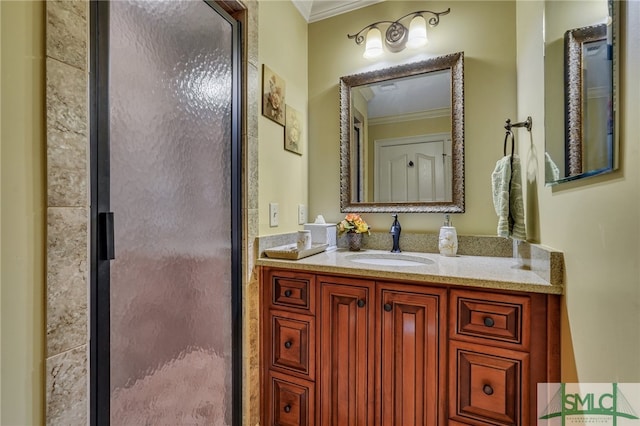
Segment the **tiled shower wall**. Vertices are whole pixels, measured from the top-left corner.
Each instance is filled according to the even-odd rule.
[[[88,179],[88,3],[84,1],[48,1],[46,9],[46,38],[47,176],[47,280],[46,419],[48,425],[86,425],[88,417],[88,298],[88,218],[89,210]]]
[[[89,314],[88,310],[89,282],[89,135],[89,67],[89,4],[86,0],[46,1],[46,79],[47,133],[47,294],[46,421],[48,425],[88,425],[88,372]],[[223,2],[225,9],[242,21],[244,29],[243,68],[245,94],[243,117],[243,316],[243,396],[244,425],[255,425],[259,422],[258,315],[257,277],[253,274],[254,256],[254,241],[258,232],[258,109],[259,87],[258,44],[258,1],[241,2],[232,0]]]

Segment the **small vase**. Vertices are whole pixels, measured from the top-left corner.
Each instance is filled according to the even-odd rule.
[[[347,239],[348,247],[349,251],[359,251],[361,250],[362,242],[362,234],[360,233],[348,233],[347,235]]]
[[[458,248],[457,232],[455,227],[451,226],[443,226],[440,228],[439,241],[439,250],[441,255],[446,256],[456,256]]]

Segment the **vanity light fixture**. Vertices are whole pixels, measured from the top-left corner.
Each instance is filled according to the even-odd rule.
[[[393,91],[398,89],[398,86],[393,82],[385,82],[387,83],[380,84],[379,89],[380,91],[385,92]]]
[[[365,47],[365,51],[363,56],[368,59],[373,58],[380,56],[383,52],[382,39],[380,30],[376,27],[374,27],[369,30],[367,34]]]
[[[434,27],[439,24],[440,16],[450,13],[450,7],[448,9],[442,12],[436,12],[425,10],[412,12],[394,21],[379,21],[368,25],[358,32],[354,34],[347,34],[348,39],[355,39],[356,44],[359,45],[365,42],[365,50],[363,56],[368,59],[380,56],[383,52],[382,33],[379,26],[388,25],[385,32],[384,44],[389,51],[394,52],[399,52],[405,49],[405,47],[414,48],[423,46],[428,42],[427,33],[427,21],[430,27]],[[408,28],[401,21],[411,17]],[[425,14],[430,17],[426,21]]]

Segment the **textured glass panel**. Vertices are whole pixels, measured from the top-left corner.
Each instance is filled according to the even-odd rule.
[[[231,25],[202,1],[119,1],[110,2],[111,207],[115,214],[116,257],[111,268],[111,425],[231,425],[231,233],[230,179],[231,117]]]

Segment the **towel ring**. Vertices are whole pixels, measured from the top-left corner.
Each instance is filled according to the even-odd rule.
[[[513,132],[511,130],[507,130],[504,141],[503,148],[503,152],[504,156],[507,156],[507,141],[509,138],[510,135],[511,137],[511,157],[514,153],[514,147],[515,143],[514,140],[515,140]]]

